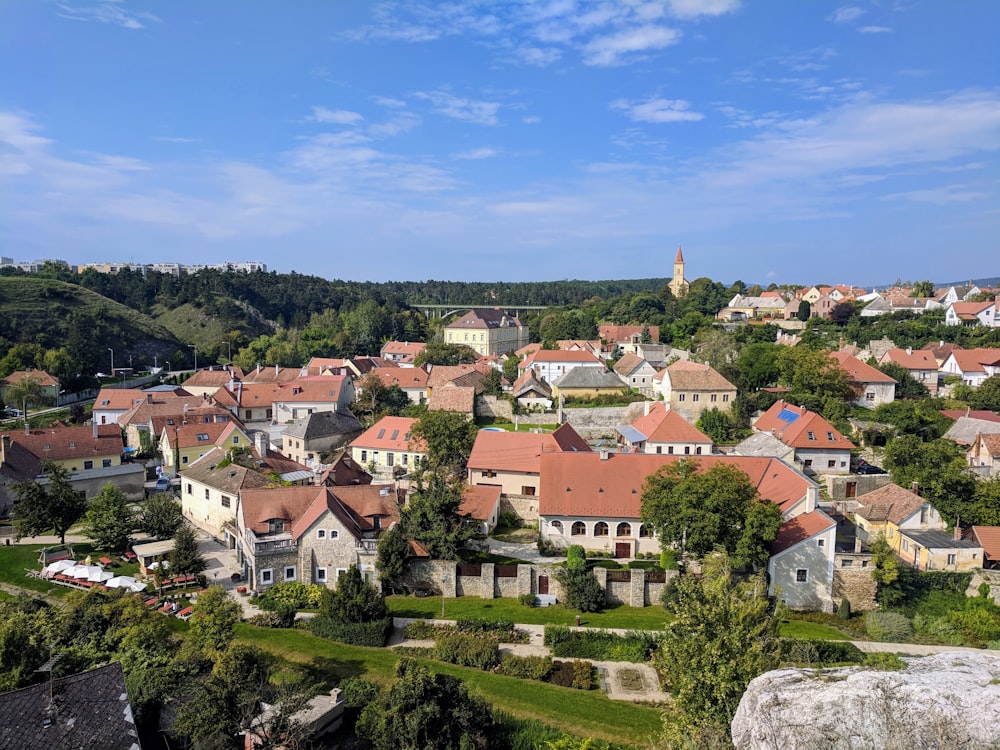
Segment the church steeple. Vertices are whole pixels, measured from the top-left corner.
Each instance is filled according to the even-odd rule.
[[[684,262],[681,245],[678,246],[677,254],[675,260],[675,264],[683,264]]]
[[[681,246],[679,244],[673,268],[673,278],[669,285],[671,291],[675,297],[682,297],[687,293],[689,285],[684,275],[685,269],[685,264]]]

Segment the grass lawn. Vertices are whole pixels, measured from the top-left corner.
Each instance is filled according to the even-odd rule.
[[[39,552],[43,547],[53,545],[13,545],[0,547],[0,581],[11,584],[40,593],[61,596],[76,589],[51,583],[41,579],[29,577],[25,574],[26,569],[40,571],[42,567],[38,561]],[[103,551],[95,550],[90,543],[76,543],[72,545],[77,560],[81,560],[90,554],[94,561],[103,555],[119,561],[119,566],[108,569],[117,575],[130,575],[135,576],[138,572],[138,563],[123,563],[119,556]]]
[[[579,613],[582,625],[591,627],[658,630],[664,628],[668,616],[661,606],[634,608],[623,606],[616,606],[599,613],[583,613],[558,605],[547,607],[529,607],[519,604],[516,599],[484,599],[468,596],[445,599],[445,619],[476,618],[506,619],[523,624],[546,624],[575,625],[575,618]],[[426,619],[441,619],[441,597],[390,596],[386,599],[393,616]]]
[[[839,641],[850,640],[849,636],[831,626],[800,620],[783,620],[781,624],[781,636],[792,637],[805,640],[818,640]]]
[[[457,676],[489,702],[517,716],[536,719],[574,735],[647,746],[650,734],[661,728],[660,712],[654,708],[621,702],[610,702],[600,690],[587,692],[503,676],[428,660],[421,660],[433,671]],[[390,650],[350,646],[319,638],[298,629],[270,629],[241,624],[237,626],[237,638],[274,654],[290,666],[297,666],[314,678],[333,684],[348,676],[361,676],[384,684],[392,679],[398,656]]]

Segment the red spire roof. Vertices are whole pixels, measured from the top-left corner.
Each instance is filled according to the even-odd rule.
[[[679,244],[677,254],[675,259],[675,263],[683,263],[684,261],[681,247]]]

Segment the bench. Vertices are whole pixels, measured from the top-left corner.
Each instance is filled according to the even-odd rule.
[[[112,566],[115,564],[114,561],[107,557],[100,557],[99,562],[103,565],[108,566]]]
[[[189,606],[180,610],[176,615],[179,619],[186,621],[190,619],[193,613],[193,607]]]

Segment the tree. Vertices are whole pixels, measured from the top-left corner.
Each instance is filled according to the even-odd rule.
[[[0,602],[0,691],[6,692],[29,684],[35,675],[36,670],[50,657],[49,645],[53,637],[56,619],[54,614],[43,601],[22,596],[14,600]]]
[[[877,366],[878,370],[896,380],[895,393],[895,399],[908,399],[915,400],[929,398],[929,391],[924,384],[916,380],[906,368],[896,363],[888,361]]]
[[[118,552],[123,552],[135,527],[136,518],[129,502],[122,491],[109,482],[91,501],[90,506],[86,513],[87,533],[98,548]]]
[[[414,358],[414,366],[420,367],[426,364],[446,366],[451,366],[474,363],[478,360],[479,356],[475,350],[468,346],[460,344],[431,342]]]
[[[60,465],[50,462],[44,462],[42,468],[48,480],[46,487],[35,481],[15,485],[13,489],[16,498],[11,511],[17,530],[18,537],[41,535],[53,530],[60,538],[60,543],[65,543],[66,532],[85,514],[88,505],[84,496],[71,486],[69,471]]]
[[[395,590],[404,572],[405,561],[409,552],[409,545],[399,525],[393,525],[390,529],[383,533],[379,540],[377,550],[376,563],[383,589],[391,592]]]
[[[571,568],[567,560],[567,566],[556,569],[555,578],[562,585],[566,598],[566,603],[570,608],[585,612],[597,612],[602,610],[606,603],[605,594],[593,573],[586,569],[585,562],[582,567],[575,566]]]
[[[950,525],[960,518],[963,523],[982,523],[975,515],[976,506],[972,501],[977,480],[969,473],[963,449],[952,441],[939,439],[923,443],[917,436],[904,435],[890,440],[885,450],[885,466],[890,472],[892,481],[899,486],[908,487],[914,483],[918,485],[921,496],[927,498]]]
[[[881,533],[870,545],[869,549],[872,554],[872,577],[876,584],[876,596],[880,604],[885,607],[890,607],[900,602],[903,597],[900,575],[900,559]]]
[[[25,420],[27,420],[27,407],[34,406],[51,404],[54,400],[44,389],[39,378],[31,375],[26,375],[22,379],[5,389],[4,398],[7,403],[22,406]]]
[[[172,575],[179,575],[198,574],[206,570],[207,564],[198,549],[196,537],[193,529],[188,524],[182,524],[177,530],[174,536],[174,546],[169,555],[169,570]]]
[[[842,326],[847,324],[851,319],[859,314],[858,308],[853,302],[843,301],[834,306],[830,314],[830,319],[835,323]]]
[[[971,510],[967,518],[963,516],[963,520],[986,526],[1000,526],[1000,476],[994,476],[988,479],[976,482]]]
[[[701,576],[683,575],[674,584],[665,605],[672,616],[655,660],[658,669],[665,677],[665,686],[672,694],[676,713],[665,718],[665,746],[682,748],[687,738],[706,732],[718,733],[728,738],[729,726],[740,699],[750,680],[779,665],[781,605],[767,596],[767,585],[762,575],[755,575],[744,583],[736,583],[731,576],[729,560],[723,553],[706,558]]]
[[[485,750],[488,746],[494,723],[492,708],[479,697],[470,695],[462,681],[449,675],[431,674],[428,668],[410,659],[403,659],[397,665],[395,682],[362,710],[357,726],[358,734],[369,741],[375,750]]]
[[[911,293],[911,297],[918,298],[926,298],[934,296],[934,284],[929,280],[925,280],[920,282],[915,283]]]
[[[771,343],[750,343],[742,349],[737,360],[737,367],[742,387],[747,390],[755,390],[772,385],[777,382],[780,372],[778,364],[778,357],[779,347]]]
[[[699,418],[696,426],[717,444],[729,442],[733,436],[735,425],[728,412],[724,412],[716,407],[704,411]]]
[[[484,377],[483,382],[484,394],[491,395],[497,397],[501,396],[503,392],[502,376],[500,371],[491,367]]]
[[[240,622],[242,610],[238,602],[233,601],[221,586],[213,585],[200,594],[194,605],[190,625],[190,640],[195,647],[205,651],[224,651],[232,640],[236,623]]]
[[[969,404],[973,409],[988,410],[996,412],[1000,412],[1000,375],[993,375],[982,382],[977,388],[973,389],[968,399]]]
[[[427,450],[427,468],[433,471],[443,471],[464,477],[466,464],[472,449],[478,430],[474,422],[470,421],[464,414],[448,411],[428,411],[414,423],[412,431],[413,438],[424,442]]]
[[[390,615],[384,596],[373,586],[364,580],[358,565],[352,565],[338,578],[336,590],[324,592],[325,599],[321,607],[324,613],[337,621],[345,623],[360,623],[383,619]]]
[[[170,493],[157,493],[147,500],[139,515],[139,527],[145,532],[158,539],[167,539],[172,537],[183,522],[183,515],[180,506]]]
[[[416,477],[413,491],[405,507],[400,510],[402,531],[406,539],[418,541],[425,547],[433,559],[455,559],[467,540],[473,536],[477,529],[458,513],[462,502],[463,483],[460,478],[434,471],[423,473]]]
[[[662,467],[645,481],[640,514],[643,522],[655,527],[663,548],[673,545],[696,556],[703,556],[718,548],[724,549],[738,566],[750,565],[756,568],[767,562],[767,546],[776,536],[782,522],[780,510],[773,502],[760,499],[756,489],[745,473],[732,466],[718,463],[707,471],[699,472],[699,462],[684,459]]]
[[[507,356],[503,363],[503,376],[513,385],[519,376],[519,361],[516,355],[512,353]]]
[[[825,398],[847,399],[851,392],[849,377],[838,365],[836,361],[826,349],[812,350],[800,345],[795,347],[780,347],[777,362],[781,374],[780,382],[791,389],[789,400],[798,403],[797,399],[810,398],[821,404]]]
[[[800,321],[808,321],[811,316],[811,305],[809,301],[805,300],[801,300],[795,317]]]

